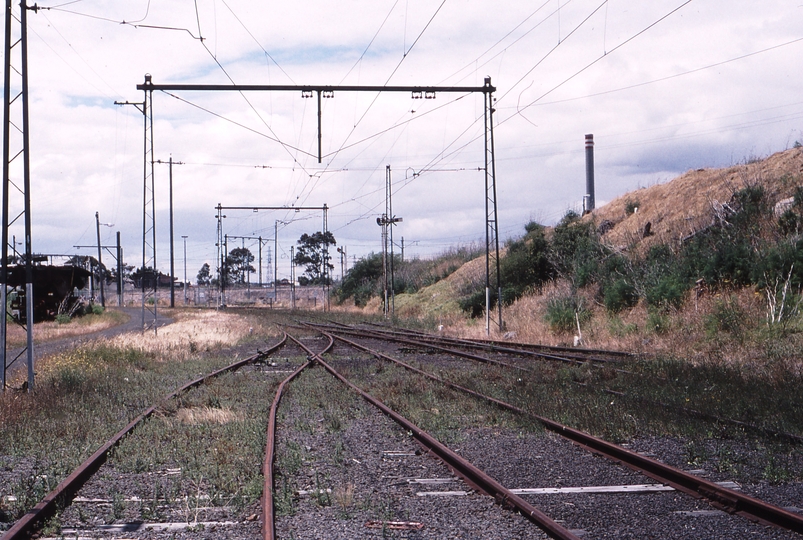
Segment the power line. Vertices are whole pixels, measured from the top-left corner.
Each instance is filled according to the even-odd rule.
[[[253,34],[246,26],[229,5],[225,0],[221,0],[226,8],[227,8],[242,27],[266,55],[268,59],[273,62],[290,81],[294,83],[293,79],[261,44]],[[196,1],[196,14],[197,12],[197,0]],[[200,21],[199,23],[199,33],[200,31]]]
[[[576,26],[561,40],[553,47],[534,65],[515,83],[511,86],[509,90],[499,97],[497,101],[503,100],[508,95],[529,75],[540,65],[578,30],[596,14],[601,8],[607,4],[608,0],[603,0],[603,2],[598,6]]]
[[[220,119],[244,129],[269,140],[276,142],[285,147],[310,156],[316,157],[312,154],[304,151],[299,148],[295,147],[284,142],[277,138],[274,132],[273,136],[260,132],[255,129],[233,120],[190,101],[172,93],[164,90],[162,90],[163,93],[186,104],[196,108]],[[297,163],[297,160],[292,160]]]
[[[429,27],[442,8],[445,4],[447,0],[443,0],[429,20],[409,48],[404,51],[403,56],[387,78],[383,86],[387,86],[391,78],[393,77],[409,54]],[[364,119],[378,99],[380,94],[377,93],[360,118],[355,123],[352,129],[346,137],[338,150],[330,154],[334,157],[338,155],[344,148],[349,139],[353,134],[357,127]],[[306,201],[311,194],[311,192],[303,199],[302,204]]]
[[[442,81],[450,80],[462,71],[471,67],[511,35],[553,0],[546,0],[546,1],[490,47],[487,49],[474,60],[470,62]],[[513,41],[512,43],[480,65],[476,67],[475,71],[483,67],[503,53],[509,48],[517,43],[539,27],[557,13],[562,8],[572,1],[568,0],[563,6],[560,6],[549,14],[535,25]]]
[[[348,76],[356,67],[361,62],[372,45],[378,36],[384,26],[387,22],[397,5],[399,0],[396,0],[391,8],[385,18],[380,25],[378,29],[362,53],[355,63],[343,77],[340,82],[341,85]]]
[[[673,79],[728,64],[793,44],[803,41],[803,37],[792,40],[733,58],[683,72],[647,81],[596,93],[536,104],[541,106],[562,103],[604,95],[640,87]]]
[[[610,51],[605,53],[594,60],[534,100],[527,105],[518,109],[517,114],[520,114],[522,110],[526,109],[533,105],[540,100],[579,75],[601,60],[649,30],[690,3],[694,0],[686,0],[685,2],[649,25],[615,47]],[[499,122],[504,123],[507,119]]]

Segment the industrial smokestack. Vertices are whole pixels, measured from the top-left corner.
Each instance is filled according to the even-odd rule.
[[[585,134],[585,141],[586,163],[586,193],[584,199],[584,213],[590,212],[595,208],[594,173],[594,145],[593,134]]]

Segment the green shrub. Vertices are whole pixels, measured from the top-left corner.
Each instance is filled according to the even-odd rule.
[[[672,308],[680,308],[684,302],[687,286],[676,276],[668,275],[658,279],[657,283],[646,290],[646,299],[649,306],[655,308],[662,310],[666,310]]]
[[[763,186],[758,185],[756,186],[749,186],[734,193],[732,200],[736,208],[736,213],[728,220],[732,223],[743,230],[755,231],[758,227],[758,219],[769,211],[769,206],[767,201],[766,192]]]
[[[757,262],[756,252],[751,248],[746,237],[739,237],[730,242],[723,242],[716,246],[715,250],[704,263],[702,273],[706,283],[719,287],[743,287],[751,284],[751,275]]]
[[[618,313],[624,309],[633,307],[638,303],[639,297],[638,293],[635,287],[624,279],[618,279],[605,289],[604,296],[604,304],[607,310],[613,313]]]
[[[795,190],[793,195],[794,207],[802,211],[803,211],[803,186],[797,186]]]
[[[564,333],[573,332],[576,328],[578,319],[581,324],[588,321],[591,317],[591,312],[587,310],[575,296],[565,296],[550,299],[547,303],[546,312],[544,317],[553,332]]]
[[[340,286],[336,292],[339,302],[342,303],[348,298],[353,297],[356,306],[363,307],[380,288],[376,287],[383,275],[383,263],[381,254],[372,253],[358,261],[348,271]]]
[[[751,282],[762,288],[775,286],[775,279],[782,281],[789,279],[792,289],[799,289],[803,283],[803,237],[794,242],[784,241],[777,244],[764,251],[752,268]]]
[[[55,319],[58,324],[67,324],[71,322],[71,317],[67,314],[58,314]]]
[[[573,280],[578,287],[582,287],[593,282],[597,281],[599,264],[610,254],[610,250],[601,244],[598,234],[590,221],[582,222],[577,214],[569,211],[554,229],[550,246],[549,259],[556,273]]]
[[[656,334],[664,334],[669,331],[670,323],[668,316],[663,312],[651,310],[648,315],[646,329]]]
[[[545,236],[543,227],[531,221],[525,228],[528,234],[521,240],[508,243],[506,255],[500,262],[501,278],[504,286],[503,301],[508,305],[520,297],[530,288],[540,290],[544,284],[553,278],[555,273],[549,258],[549,244]]]
[[[737,338],[742,343],[745,327],[745,314],[734,297],[731,297],[726,300],[720,299],[716,301],[713,312],[705,317],[705,322],[706,334],[712,339],[722,332],[727,333]]]
[[[626,215],[631,215],[635,213],[639,207],[640,203],[637,199],[635,200],[627,199],[625,206],[625,211]]]
[[[100,315],[104,312],[104,308],[99,304],[92,304],[91,307],[91,313],[95,315]]]
[[[460,308],[472,318],[478,318],[484,316],[486,305],[486,294],[484,288],[461,298],[458,301]],[[491,310],[496,305],[496,295],[492,291],[490,300],[491,304]]]
[[[783,236],[789,236],[793,234],[797,234],[799,232],[800,224],[800,220],[795,212],[788,208],[778,219],[778,229]]]

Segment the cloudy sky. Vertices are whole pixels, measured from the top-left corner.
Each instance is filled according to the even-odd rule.
[[[95,211],[100,213],[102,243],[111,245],[119,229],[128,264],[142,263],[143,116],[135,107],[115,105],[115,101],[141,102],[145,96],[135,88],[150,73],[155,84],[204,84],[482,86],[487,76],[496,87],[495,139],[500,240],[520,235],[530,219],[551,225],[569,209],[579,209],[585,188],[584,134],[594,133],[598,205],[628,191],[666,181],[691,168],[726,166],[786,149],[803,138],[803,0],[569,0],[492,2],[488,0],[410,0],[259,2],[236,0],[43,1],[28,17],[33,248],[37,253],[91,253],[73,246],[95,244]],[[155,159],[182,163],[173,167],[177,275],[183,277],[183,235],[187,235],[187,272],[192,279],[205,261],[214,267],[216,232],[215,206],[329,206],[328,226],[351,259],[382,250],[376,218],[385,210],[386,167],[390,165],[394,214],[404,219],[393,233],[398,244],[403,236],[406,256],[428,256],[453,246],[484,242],[483,94],[436,94],[435,99],[414,99],[411,94],[339,92],[322,104],[322,164],[317,163],[317,102],[296,92],[185,92],[153,92]],[[231,211],[225,211],[224,232],[232,236],[264,238],[263,267],[278,246],[279,278],[289,274],[289,248],[301,234],[321,230],[321,211]],[[156,164],[157,267],[168,271],[168,165]],[[257,255],[257,240],[235,239],[229,245],[247,246]]]

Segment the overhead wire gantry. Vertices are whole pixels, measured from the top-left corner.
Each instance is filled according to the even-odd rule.
[[[317,95],[318,141],[318,163],[322,161],[322,120],[321,98],[333,97],[338,92],[410,93],[415,97],[433,98],[438,93],[482,93],[484,97],[485,147],[485,217],[486,239],[486,331],[490,334],[491,320],[491,274],[495,272],[498,315],[497,326],[502,330],[501,287],[498,229],[498,214],[493,135],[493,94],[496,89],[491,83],[490,77],[486,77],[483,86],[387,86],[343,85],[243,85],[235,84],[225,85],[203,84],[154,84],[150,75],[146,75],[144,83],[136,86],[145,93],[145,103],[151,103],[153,91],[175,92],[179,91],[244,92],[299,92],[303,97],[310,98]]]

